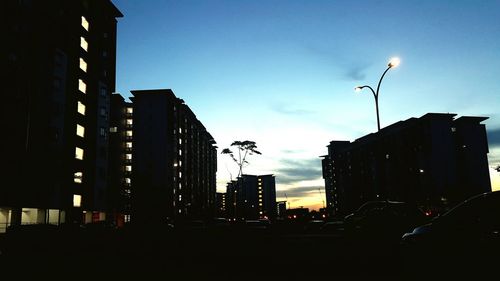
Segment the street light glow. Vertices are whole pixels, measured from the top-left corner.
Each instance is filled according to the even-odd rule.
[[[356,91],[354,92],[360,92],[362,89],[362,87],[358,86],[357,87],[356,86],[354,90]]]
[[[389,67],[392,68],[397,67],[400,63],[400,59],[396,57],[392,58],[391,58],[388,64]]]

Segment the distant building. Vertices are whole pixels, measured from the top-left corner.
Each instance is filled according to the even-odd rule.
[[[109,136],[109,151],[108,196],[109,213],[112,214],[116,222],[121,226],[121,223],[130,221],[131,207],[131,191],[132,183],[131,176],[132,170],[133,130],[133,106],[131,102],[126,102],[120,94],[112,94],[111,99],[110,123]]]
[[[217,153],[214,139],[183,100],[176,97],[170,89],[160,89],[158,90],[142,90],[132,91],[133,117],[133,129],[130,136],[133,140],[131,175],[132,186],[131,191],[131,221],[141,223],[161,223],[171,219],[177,220],[209,218],[215,216],[215,210]]]
[[[221,193],[217,192],[216,195],[216,216],[219,217],[226,217],[226,193]]]
[[[301,207],[297,208],[287,209],[287,217],[290,221],[291,220],[299,222],[304,222],[309,220],[309,210],[308,208]]]
[[[380,130],[380,132],[367,135],[352,142],[342,141],[332,141],[328,147],[328,153],[323,160],[323,176],[325,180],[327,199],[327,207],[335,214],[347,214],[367,201],[384,199],[412,202],[425,209],[439,211],[459,202],[475,194],[491,191],[487,158],[488,148],[485,125],[480,123],[488,117],[470,117],[466,116],[455,119],[456,114],[428,113],[421,117],[398,122]]]
[[[286,209],[287,211],[286,205],[287,201],[278,201],[277,204],[277,218],[282,219],[286,219]]]
[[[4,38],[1,51],[3,73],[1,77],[2,93],[1,125],[3,129],[1,154],[5,164],[0,173],[0,225],[34,223],[88,222],[105,219],[107,196],[107,166],[110,95],[115,89],[116,43],[116,19],[123,16],[110,0],[94,1],[79,0],[71,1],[19,1],[7,0],[2,3]]]
[[[253,219],[264,218],[275,219],[277,214],[276,203],[276,196],[275,179],[274,175],[242,175],[237,181],[233,181],[227,184],[227,190],[226,195],[227,201],[226,205],[229,218],[244,219]]]

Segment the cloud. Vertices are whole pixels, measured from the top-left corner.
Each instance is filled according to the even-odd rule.
[[[324,186],[304,186],[300,187],[296,187],[285,190],[278,191],[278,197],[288,197],[289,199],[294,198],[300,198],[307,197],[311,195],[315,196],[320,194],[320,189],[321,191],[321,195],[324,195]]]
[[[321,158],[317,158],[298,160],[294,160],[284,159],[280,161],[282,167],[277,169],[276,176],[276,181],[281,184],[290,184],[295,182],[311,180],[315,180],[322,176]]]
[[[350,81],[358,81],[365,80],[366,76],[365,72],[371,63],[364,61],[360,61],[359,59],[350,57],[350,56],[339,49],[331,48],[327,49],[323,47],[307,45],[303,47],[308,51],[314,55],[318,57],[323,61],[329,61],[333,65],[339,68],[344,78]]]
[[[500,128],[498,128],[496,129],[488,130],[487,133],[488,142],[490,146],[500,146]]]
[[[365,64],[353,64],[345,69],[344,76],[346,78],[349,80],[358,81],[365,80],[366,76],[365,69],[366,71],[367,65]]]
[[[274,103],[271,105],[271,109],[276,112],[279,113],[287,115],[307,115],[315,113],[313,112],[315,111],[305,109],[297,108],[285,103]]]

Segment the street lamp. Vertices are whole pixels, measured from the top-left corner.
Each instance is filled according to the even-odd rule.
[[[367,85],[354,87],[356,92],[360,92],[363,88],[367,88],[370,89],[375,99],[376,112],[377,118],[377,123],[378,131],[380,131],[380,124],[379,113],[378,102],[379,90],[382,80],[389,69],[396,67],[400,64],[400,59],[396,57],[394,58],[393,58],[389,61],[387,69],[384,71],[378,83],[378,85],[376,91],[373,90],[373,88]]]

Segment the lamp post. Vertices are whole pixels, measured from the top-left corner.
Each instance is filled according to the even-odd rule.
[[[367,88],[370,89],[375,99],[376,112],[377,118],[377,127],[379,132],[380,130],[380,123],[379,112],[378,103],[379,91],[381,83],[385,75],[389,69],[396,67],[400,64],[400,59],[398,58],[393,58],[389,61],[387,69],[383,72],[383,73],[378,83],[376,91],[374,91],[374,89],[368,85],[354,87],[356,92],[360,92],[363,88]]]

